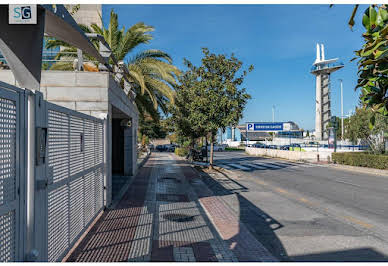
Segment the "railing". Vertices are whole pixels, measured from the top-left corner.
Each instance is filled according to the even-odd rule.
[[[317,64],[312,66],[311,71],[312,72],[313,72],[317,71],[331,68],[335,68],[344,66],[345,65],[341,62],[335,62],[337,63],[321,64]]]

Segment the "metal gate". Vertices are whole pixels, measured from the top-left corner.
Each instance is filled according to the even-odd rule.
[[[104,120],[103,120],[44,101],[42,93],[21,89],[0,81],[0,262],[33,260],[48,261],[60,261],[78,239],[96,216],[104,208],[104,179],[106,175],[104,160]]]
[[[0,261],[19,261],[23,260],[24,239],[24,230],[23,226],[25,222],[24,202],[26,173],[25,164],[26,159],[25,144],[25,130],[26,126],[25,122],[26,108],[25,110],[26,95],[24,91],[16,87],[0,82]]]
[[[103,120],[99,119],[47,102],[48,139],[47,143],[48,159],[48,222],[48,249],[47,253],[48,261],[56,261],[61,260],[67,251],[84,231],[89,224],[104,206],[104,151]]]

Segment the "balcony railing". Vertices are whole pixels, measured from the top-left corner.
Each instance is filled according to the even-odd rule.
[[[322,64],[317,64],[312,66],[311,71],[312,72],[314,72],[327,69],[334,68],[339,68],[344,66],[344,63],[342,62],[334,62],[336,63]]]

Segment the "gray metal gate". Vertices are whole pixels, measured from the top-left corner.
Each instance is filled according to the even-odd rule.
[[[49,261],[60,261],[79,238],[93,220],[104,207],[104,179],[106,174],[104,160],[104,120],[103,120],[44,101],[42,93],[25,90],[0,82],[0,262],[32,260]]]
[[[47,103],[48,119],[48,140],[47,144],[48,158],[48,244],[48,261],[57,261],[62,259],[65,254],[103,207],[104,203],[104,151],[103,120],[98,119],[51,103]]]
[[[26,157],[25,150],[25,130],[26,126],[25,121],[25,105],[26,95],[24,91],[16,87],[0,82],[0,261],[19,261],[23,260],[24,236],[24,230],[23,226],[25,221],[24,194],[26,174],[25,163]]]

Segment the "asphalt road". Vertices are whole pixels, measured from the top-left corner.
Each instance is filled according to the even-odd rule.
[[[388,176],[379,176],[334,169],[326,165],[304,164],[277,159],[256,157],[250,157],[241,152],[215,152],[215,164],[231,171],[226,171],[231,184],[235,186],[232,194],[235,199],[230,195],[221,196],[235,212],[240,213],[240,218],[263,244],[276,256],[282,260],[289,261],[388,261]]]

